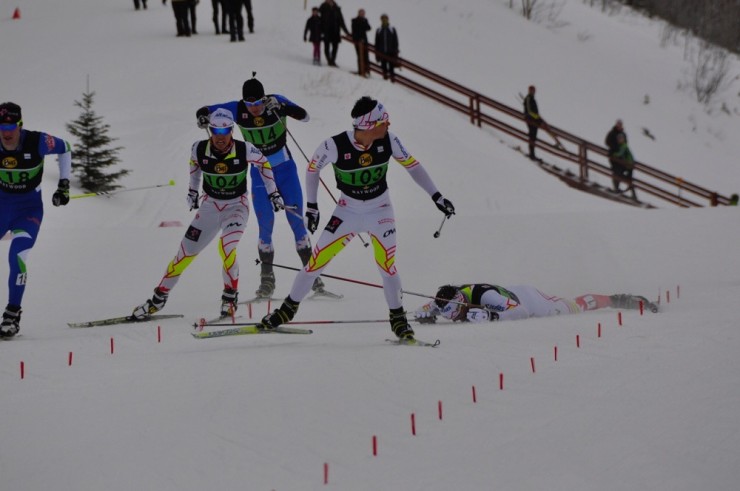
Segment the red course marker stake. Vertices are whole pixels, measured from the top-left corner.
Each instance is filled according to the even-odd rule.
[[[112,336],[110,339],[110,353],[113,354],[114,354],[114,339]]]
[[[622,326],[622,313],[621,311],[617,313],[618,317],[618,325],[621,326]]]
[[[23,361],[20,361],[20,378],[23,379],[24,379],[25,375],[25,365]]]
[[[504,375],[505,374],[501,373],[499,375],[499,382],[500,390],[503,390],[504,388]]]
[[[580,347],[580,335],[576,335],[576,345],[579,349]]]
[[[558,359],[558,350],[557,346],[554,346],[554,361],[557,361]]]
[[[438,400],[438,416],[439,420],[442,420],[443,418],[443,407],[441,399],[439,402]]]
[[[473,403],[475,403],[477,402],[476,389],[474,385],[472,387],[472,397]]]
[[[68,366],[72,366],[73,360],[73,352],[70,351],[68,354]]]
[[[328,484],[329,474],[329,467],[328,463],[324,463],[323,469],[324,471],[324,483],[325,485]]]
[[[530,360],[531,367],[532,373],[536,373],[535,365],[535,361],[534,357],[531,357]]]
[[[411,413],[410,417],[411,423],[411,429],[412,435],[416,435],[415,417],[415,413]]]
[[[372,440],[372,448],[373,456],[377,456],[377,436],[375,435],[373,435]]]

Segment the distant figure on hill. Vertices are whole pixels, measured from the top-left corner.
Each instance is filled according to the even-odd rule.
[[[380,18],[381,20],[381,26],[376,30],[375,41],[375,47],[377,51],[376,60],[380,63],[384,79],[394,79],[394,69],[397,63],[396,59],[399,54],[399,42],[396,29],[389,24],[389,18],[387,14],[382,14]]]
[[[313,44],[313,64],[320,66],[321,64],[321,59],[320,55],[321,51],[322,31],[322,23],[318,7],[312,7],[312,15],[307,19],[303,36],[304,42],[309,41]]]
[[[189,14],[189,2],[192,0],[171,0],[171,3],[176,21],[177,37],[190,37],[191,33],[190,29]]]
[[[325,55],[328,65],[336,67],[336,57],[339,43],[341,42],[341,30],[347,35],[350,35],[345,23],[341,9],[333,0],[325,0],[319,8],[322,25]]]
[[[371,27],[365,15],[365,9],[359,9],[357,17],[353,18],[351,22],[352,37],[355,44],[358,62],[358,76],[368,77],[370,73],[369,66],[369,55],[367,46],[368,42],[367,36],[367,32],[371,30]]]
[[[624,177],[629,179],[626,190],[631,188],[634,195],[634,188],[631,183],[632,169],[634,167],[633,158],[627,143],[627,136],[623,126],[623,121],[619,118],[615,124],[605,137],[605,144],[608,150],[610,166],[612,170],[614,191],[616,193],[620,193],[620,183]]]
[[[528,92],[523,101],[523,111],[525,120],[528,127],[529,158],[535,160],[536,158],[535,151],[538,129],[544,122],[539,113],[538,106],[535,98],[536,90],[535,85],[529,85]]]
[[[229,17],[226,5],[223,0],[211,0],[212,2],[213,15],[212,18],[214,24],[215,30],[216,35],[224,34],[228,33],[227,22],[228,24],[228,17]],[[220,20],[219,17],[219,12],[220,14]]]
[[[143,9],[147,9],[147,0],[134,0],[134,4],[135,10],[139,10],[143,5]]]
[[[416,320],[421,323],[434,323],[438,315],[450,320],[477,323],[489,321],[510,320],[578,313],[604,308],[631,309],[639,309],[641,302],[644,309],[657,312],[659,307],[644,297],[627,294],[604,295],[594,294],[587,294],[571,299],[562,298],[544,293],[534,287],[525,285],[505,287],[486,283],[477,284],[445,285],[439,288],[434,300],[417,309],[414,315]]]

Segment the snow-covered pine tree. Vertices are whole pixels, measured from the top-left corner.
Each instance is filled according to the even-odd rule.
[[[79,118],[66,125],[68,131],[79,140],[73,146],[72,156],[73,172],[79,179],[81,188],[89,192],[108,192],[123,187],[114,183],[122,177],[129,174],[130,170],[121,170],[111,173],[104,173],[103,169],[121,163],[117,153],[124,147],[110,147],[111,143],[117,140],[108,136],[109,125],[102,122],[104,118],[96,115],[92,108],[94,100],[95,92],[88,89],[84,92],[82,101],[75,101],[75,105],[83,110]]]

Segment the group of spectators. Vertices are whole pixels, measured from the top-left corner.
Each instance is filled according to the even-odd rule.
[[[250,33],[254,33],[254,21],[251,0],[211,0],[213,12],[212,18],[216,34],[230,34],[230,42],[244,41],[244,18],[242,14],[242,8],[246,9],[247,19],[247,27]],[[170,0],[176,21],[177,37],[188,37],[198,34],[196,8],[201,0]],[[134,6],[136,10],[147,9],[147,0],[134,0]],[[167,0],[162,0],[162,4],[166,6]]]
[[[351,33],[347,28],[341,9],[334,0],[325,0],[320,6],[312,8],[312,15],[307,19],[304,31],[304,41],[310,41],[313,46],[313,65],[321,65],[321,43],[324,42],[324,53],[328,65],[336,67],[336,56],[342,33],[352,37],[357,55],[358,75],[365,77],[370,75],[369,51],[367,46],[369,42],[367,33],[373,29],[366,17],[365,9],[359,9],[357,16],[351,20]],[[380,63],[384,78],[393,78],[399,52],[398,36],[395,28],[390,25],[388,14],[380,15],[381,25],[375,32],[375,41],[376,61]]]

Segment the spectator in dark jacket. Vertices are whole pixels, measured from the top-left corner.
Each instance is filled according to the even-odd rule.
[[[322,38],[322,25],[318,7],[312,7],[312,15],[307,19],[303,36],[304,42],[309,41],[313,44],[313,64],[321,66],[320,53],[320,45]]]
[[[613,175],[614,192],[620,192],[620,177],[624,176],[627,169],[622,162],[618,155],[621,147],[620,138],[620,134],[623,138],[623,142],[626,146],[627,142],[626,134],[624,131],[622,119],[618,119],[613,127],[608,133],[605,139],[605,144],[608,150],[610,164]]]
[[[387,14],[381,14],[381,26],[376,31],[375,41],[376,55],[376,60],[380,63],[384,79],[390,77],[392,81],[394,77],[394,68],[397,62],[396,58],[399,53],[399,44],[396,29],[389,24],[389,19]]]
[[[539,114],[537,102],[535,101],[536,87],[532,85],[528,87],[528,93],[523,102],[523,110],[525,121],[528,127],[529,159],[536,160],[535,151],[538,129],[544,122]]]
[[[223,1],[224,0],[212,0],[213,17],[212,17],[215,29],[215,33],[218,35],[222,33],[226,34],[228,31],[227,24],[228,20],[228,13],[227,8]],[[219,21],[219,9],[220,11],[220,24]]]
[[[189,18],[189,5],[191,0],[171,0],[171,3],[176,21],[177,31],[177,37],[188,37],[191,35]]]
[[[350,35],[345,23],[341,9],[333,0],[326,0],[321,5],[319,9],[322,22],[323,37],[325,49],[325,54],[328,64],[336,67],[336,57],[338,45],[341,41],[341,30],[347,35]]]
[[[352,38],[355,44],[358,60],[358,75],[366,77],[370,75],[369,62],[369,56],[367,46],[368,41],[367,36],[367,32],[371,30],[369,23],[365,16],[365,9],[359,9],[358,16],[351,21]]]

